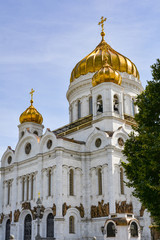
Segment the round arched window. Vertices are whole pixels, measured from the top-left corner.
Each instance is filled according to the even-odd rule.
[[[115,237],[116,230],[115,225],[113,222],[109,222],[107,225],[107,237]]]

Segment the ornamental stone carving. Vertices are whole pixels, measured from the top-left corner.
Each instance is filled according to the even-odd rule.
[[[31,207],[30,202],[26,202],[22,203],[22,209],[24,210],[28,209],[31,210]]]
[[[56,205],[54,203],[52,208],[53,214],[54,217],[56,214]]]
[[[91,205],[91,217],[93,218],[100,217],[104,217],[109,215],[109,203],[105,204],[104,205],[104,200],[101,200],[101,202],[98,202],[98,206],[93,205],[92,207]]]
[[[19,209],[18,209],[14,211],[14,222],[18,222],[20,214],[20,213]]]
[[[9,216],[10,222],[12,222],[12,212],[11,210]]]
[[[132,203],[127,204],[126,201],[122,201],[121,203],[116,203],[116,213],[133,213],[133,207]]]
[[[142,204],[140,211],[140,217],[143,217],[144,212],[145,208]]]
[[[71,205],[67,206],[66,202],[65,202],[62,207],[62,212],[63,216],[65,216],[68,209],[71,208]]]
[[[82,204],[80,202],[80,206],[78,207],[79,206],[74,207],[77,208],[79,210],[81,218],[85,217],[84,216],[84,208]]]
[[[0,224],[2,224],[4,218],[4,214],[2,213],[1,212],[0,220]]]

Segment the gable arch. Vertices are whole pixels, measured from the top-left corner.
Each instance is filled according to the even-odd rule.
[[[89,136],[86,142],[86,150],[91,151],[95,151],[100,149],[103,148],[108,145],[110,141],[109,139],[109,135],[105,132],[102,131],[95,128],[94,130]],[[96,141],[97,139],[101,139],[98,141],[100,141],[99,145],[96,146]]]
[[[39,153],[39,137],[34,134],[32,134],[27,131],[25,131],[25,133],[22,139],[21,138],[17,145],[15,151],[15,157],[16,161],[24,160],[30,158],[34,156],[38,153]],[[26,143],[30,143],[31,145],[31,150],[29,154],[26,154],[25,151],[25,146],[28,144]]]
[[[123,147],[123,145],[128,138],[128,134],[126,130],[122,127],[118,129],[114,132],[114,133],[112,137],[112,144],[117,147],[119,148]],[[119,141],[120,137],[123,141],[123,144],[121,145],[120,146]]]
[[[45,133],[42,137],[40,143],[40,150],[43,154],[43,152],[51,151],[57,144],[57,139],[54,133],[47,129]],[[50,139],[52,142],[51,146],[50,147],[50,148],[47,147],[47,143]]]
[[[14,163],[15,159],[15,152],[11,149],[12,148],[8,146],[6,150],[2,156],[1,161],[1,167],[6,167]],[[8,157],[11,156],[12,158],[12,160],[10,164],[8,164]]]

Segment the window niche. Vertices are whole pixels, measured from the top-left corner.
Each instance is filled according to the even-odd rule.
[[[69,174],[69,195],[72,196],[74,195],[74,174],[73,169],[70,169]]]
[[[132,115],[134,118],[135,114],[135,101],[133,97],[132,99]]]
[[[82,118],[81,117],[81,104],[80,100],[78,100],[77,106],[78,108],[77,109],[78,113],[77,111],[78,115],[78,119]]]
[[[93,114],[93,107],[92,100],[92,96],[90,96],[89,99],[89,115]]]
[[[124,194],[124,176],[123,169],[121,166],[120,171],[120,193],[123,194]]]
[[[114,112],[119,114],[119,100],[117,95],[115,94],[113,98],[113,108]]]
[[[69,232],[70,234],[74,234],[75,232],[75,228],[74,224],[75,226],[75,221],[74,216],[70,216],[69,219]]]
[[[101,168],[99,168],[98,171],[98,195],[102,195],[102,175]]]
[[[103,104],[102,97],[100,94],[97,98],[97,114],[103,113]]]

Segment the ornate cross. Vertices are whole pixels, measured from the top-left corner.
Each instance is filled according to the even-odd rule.
[[[102,32],[104,32],[104,23],[107,19],[108,18],[104,18],[102,15],[101,20],[98,24],[99,26],[100,24],[102,28]]]
[[[30,93],[31,95],[31,101],[30,101],[32,105],[33,101],[33,93],[36,91],[32,89],[34,88],[32,88]]]

